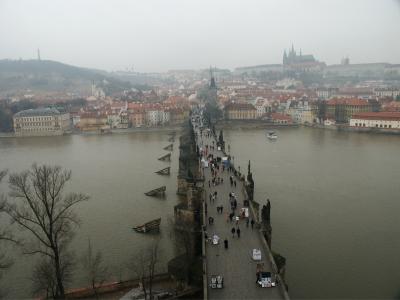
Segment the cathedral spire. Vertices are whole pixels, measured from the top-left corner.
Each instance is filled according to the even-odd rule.
[[[283,64],[286,64],[287,63],[287,59],[288,57],[286,51],[287,50],[284,50],[283,59]]]
[[[216,84],[214,76],[211,65],[210,68],[210,89],[216,89]]]

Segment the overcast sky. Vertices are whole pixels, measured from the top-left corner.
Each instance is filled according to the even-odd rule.
[[[400,2],[396,0],[258,0],[201,0],[107,0],[0,0],[0,58],[23,59],[36,58],[37,48],[40,48],[42,59],[54,60],[74,65],[109,70],[123,70],[130,66],[140,72],[165,71],[171,69],[205,68],[211,65],[231,69],[240,66],[275,63],[281,63],[284,48],[289,48],[292,44],[304,54],[313,54],[316,58],[329,64],[339,63],[342,57],[348,55],[351,63],[372,62],[400,63]]]

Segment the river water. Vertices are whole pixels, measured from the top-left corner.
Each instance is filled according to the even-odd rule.
[[[0,139],[0,169],[7,169],[11,172],[21,171],[30,167],[32,163],[58,164],[65,168],[72,170],[72,178],[68,189],[88,194],[91,199],[87,202],[78,204],[75,209],[82,223],[71,246],[77,256],[77,267],[74,277],[73,285],[77,287],[85,286],[85,281],[80,270],[79,256],[87,249],[89,237],[94,250],[101,250],[110,275],[110,280],[116,280],[120,278],[131,278],[135,275],[127,267],[132,256],[139,248],[151,242],[154,236],[135,233],[131,227],[162,216],[161,229],[160,260],[159,271],[166,271],[166,261],[173,256],[173,246],[171,242],[170,225],[174,207],[177,203],[176,190],[179,140],[177,135],[170,163],[157,160],[157,158],[169,152],[161,149],[169,144],[167,132],[138,132],[127,134],[95,135],[79,135],[55,137],[7,139]],[[15,254],[15,265],[4,275],[1,285],[8,288],[8,298],[24,298],[31,295],[31,283],[30,279],[34,262],[37,258]],[[147,197],[142,193],[166,184],[166,199]],[[171,176],[162,176],[153,172],[171,165]],[[7,188],[4,181],[0,191],[5,192]]]
[[[273,249],[287,257],[286,279],[289,285],[289,293],[292,298],[394,298],[400,294],[400,200],[400,160],[398,156],[400,148],[400,137],[349,133],[307,128],[278,129],[279,139],[274,143],[266,139],[265,130],[253,130],[230,129],[223,132],[235,158],[235,163],[245,171],[250,158],[255,181],[255,198],[263,204],[268,196],[272,203]],[[178,153],[178,138],[174,144],[171,163],[157,161],[158,157],[167,152],[161,149],[169,144],[167,132],[138,132],[126,134],[9,139],[0,139],[0,169],[6,168],[13,172],[27,169],[34,162],[60,165],[72,170],[71,190],[87,193],[91,198],[88,202],[79,204],[76,208],[82,222],[72,245],[78,257],[85,250],[89,237],[94,248],[101,251],[113,279],[128,278],[133,275],[126,266],[133,253],[142,245],[151,242],[152,236],[136,234],[131,230],[131,226],[162,216],[161,237],[162,261],[166,262],[173,254],[168,218],[173,217],[173,206],[177,203],[176,188]],[[30,280],[34,258],[19,255],[16,250],[15,264],[2,280],[2,285],[9,287],[9,298],[29,297],[31,285]],[[144,192],[163,185],[167,185],[167,196],[165,200],[143,196]],[[74,278],[74,286],[85,285],[78,263]],[[171,176],[160,176],[153,172],[171,164]],[[6,191],[6,185],[2,183],[2,191]],[[160,264],[160,268],[165,270],[165,264]]]
[[[251,166],[255,181],[255,199],[263,204],[270,198],[272,209],[271,215],[273,231],[272,240],[273,249],[287,258],[286,278],[289,285],[289,295],[293,298],[359,298],[400,299],[400,161],[399,157],[400,141],[399,136],[369,135],[308,128],[278,129],[278,141],[272,142],[267,139],[265,130],[250,130],[230,129],[224,131],[224,137],[234,156],[236,166],[240,166],[242,171],[247,171],[248,160],[251,159]]]

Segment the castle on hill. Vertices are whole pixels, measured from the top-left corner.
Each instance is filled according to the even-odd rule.
[[[316,60],[313,55],[309,54],[303,55],[300,48],[299,55],[295,50],[293,44],[291,48],[288,52],[284,49],[283,60],[283,66],[288,69],[295,71],[314,71],[321,70],[325,67],[325,63]]]

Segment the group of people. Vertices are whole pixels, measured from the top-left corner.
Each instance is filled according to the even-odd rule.
[[[211,202],[214,203],[217,198],[217,191],[213,192],[215,193],[210,193],[209,196],[209,200],[211,204]]]
[[[215,158],[213,153],[215,150],[214,141],[204,141],[205,146],[202,152],[203,157],[208,160],[210,168],[211,178],[208,182],[208,186],[210,189],[224,183],[222,174],[226,171],[233,174],[229,176],[230,186],[235,189],[237,185],[236,178],[237,174],[236,169],[229,165],[225,166],[220,159]],[[228,199],[231,210],[226,213],[227,217],[227,221],[234,224],[231,230],[232,238],[241,238],[240,219],[240,215],[235,213],[238,206],[238,202],[235,194],[231,192]],[[217,199],[217,191],[212,192],[210,191],[209,197],[210,203],[215,203]],[[201,132],[201,137],[205,136],[206,140],[212,138],[212,135],[210,131]],[[223,214],[224,206],[221,204],[216,206],[217,210],[217,214]],[[250,223],[253,229],[254,224],[254,220],[250,221],[248,217],[244,219],[248,228]],[[228,238],[224,238],[224,248],[229,249],[229,243]],[[214,217],[208,217],[209,225],[214,225]]]
[[[213,187],[218,186],[218,185],[223,183],[223,178],[221,177],[213,177],[211,181],[209,179],[208,181],[208,185],[210,189],[211,187],[211,183]]]
[[[229,202],[231,207],[232,213],[235,213],[235,211],[237,208],[237,201],[236,197],[234,193],[229,193]]]

